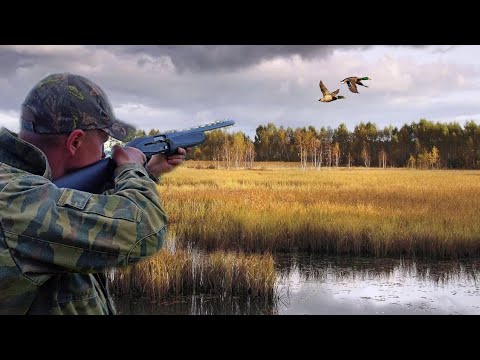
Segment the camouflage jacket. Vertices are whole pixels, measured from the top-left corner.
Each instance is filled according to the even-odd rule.
[[[115,168],[115,193],[98,195],[71,189],[59,188],[51,182],[51,171],[45,154],[32,145],[19,139],[17,135],[4,128],[0,128],[0,314],[110,314],[108,295],[98,278],[106,269],[128,265],[154,254],[162,247],[166,233],[167,218],[157,191],[155,182],[150,179],[144,167],[136,164],[128,164]]]

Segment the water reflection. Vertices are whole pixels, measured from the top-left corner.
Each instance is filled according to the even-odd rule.
[[[277,261],[280,271],[277,293],[284,301],[277,308],[279,314],[480,314],[480,288],[477,280],[480,269],[479,260],[457,261],[422,261],[379,259],[353,259],[324,257],[309,255],[277,256]]]
[[[277,280],[274,300],[269,303],[250,298],[225,298],[203,295],[191,296],[160,303],[155,303],[140,299],[129,301],[117,299],[117,307],[120,314],[151,314],[166,315],[187,314],[202,315],[215,314],[235,315],[330,314],[480,314],[480,285],[477,279],[480,271],[480,260],[444,261],[424,261],[330,257],[306,254],[290,254],[286,255],[276,255],[275,260],[279,275]]]
[[[173,299],[169,301],[157,302],[153,302],[146,299],[137,299],[133,300],[121,299],[115,299],[116,307],[119,314],[153,315],[248,315],[252,314],[265,315],[272,315],[277,314],[277,308],[274,301],[267,302],[249,298],[240,298],[236,297],[223,299],[217,296],[210,296],[201,294]]]
[[[418,261],[403,259],[398,260],[390,259],[357,258],[337,257],[328,257],[311,254],[289,254],[287,255],[277,255],[275,261],[282,277],[289,276],[293,273],[298,273],[306,280],[312,279],[319,280],[326,279],[333,276],[339,280],[345,278],[366,280],[375,277],[381,278],[396,277],[414,278],[418,280],[429,281],[436,283],[443,283],[461,281],[476,282],[480,267],[480,260],[444,261],[423,260]]]

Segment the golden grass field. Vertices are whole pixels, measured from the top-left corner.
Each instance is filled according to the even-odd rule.
[[[480,253],[480,171],[355,168],[342,168],[302,169],[291,163],[276,163],[274,167],[268,167],[268,163],[258,163],[254,170],[205,169],[207,162],[190,161],[183,166],[164,176],[159,187],[170,222],[170,236],[174,237],[178,247],[192,246],[208,250],[237,250],[249,252],[306,251],[337,255],[392,257],[408,257],[451,258],[478,257]]]

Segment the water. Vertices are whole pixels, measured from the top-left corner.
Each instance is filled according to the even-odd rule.
[[[223,299],[204,295],[189,296],[161,303],[153,303],[147,300],[117,301],[117,306],[120,314],[141,314],[184,315],[188,314],[201,315],[347,315],[453,314],[480,314],[480,260],[444,261],[423,261],[380,259],[359,259],[328,257],[305,254],[277,255],[275,260],[278,267],[279,275],[276,286],[276,294],[274,302],[267,302],[254,299],[230,298]]]
[[[480,314],[480,285],[478,276],[480,271],[480,261],[432,261],[390,260],[326,258],[304,255],[279,260],[284,263],[278,290],[281,298],[285,299],[278,307],[279,314],[399,314]]]

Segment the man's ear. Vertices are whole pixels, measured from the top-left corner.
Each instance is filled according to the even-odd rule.
[[[66,146],[68,154],[72,156],[74,156],[81,145],[85,139],[86,135],[84,131],[80,129],[76,129],[70,133],[67,139]]]

